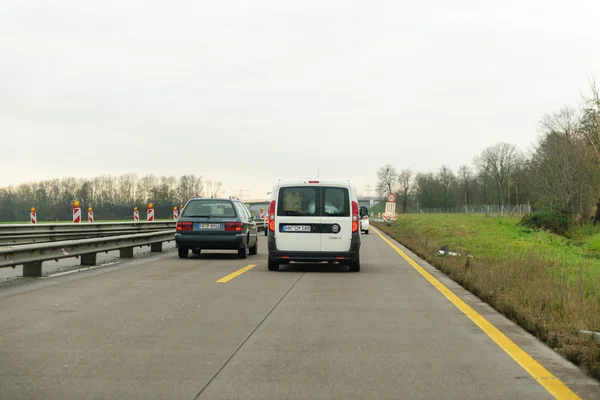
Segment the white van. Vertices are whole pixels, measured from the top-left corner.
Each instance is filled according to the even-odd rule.
[[[296,179],[294,180],[280,180],[273,189],[268,214],[268,270],[273,271],[279,270],[279,265],[291,262],[321,262],[326,261],[349,265],[350,272],[360,272],[360,256],[361,234],[357,191],[351,181],[311,179]]]

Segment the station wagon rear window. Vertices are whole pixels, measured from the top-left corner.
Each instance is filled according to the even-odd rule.
[[[348,189],[337,187],[315,187],[300,186],[296,187],[283,187],[279,192],[277,211],[277,216],[315,217],[313,216],[350,216],[349,195]]]
[[[237,214],[231,201],[223,200],[215,200],[207,199],[205,200],[195,200],[190,202],[185,208],[182,213],[182,217],[210,217],[231,218],[235,218]]]

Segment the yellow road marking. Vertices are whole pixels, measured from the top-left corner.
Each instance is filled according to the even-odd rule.
[[[218,283],[225,283],[247,271],[255,267],[257,265],[251,264],[250,264],[216,281]]]
[[[391,247],[405,260],[462,312],[470,319],[539,383],[543,387],[553,396],[557,399],[581,399],[572,391],[561,381],[506,336],[498,329],[463,301],[439,281],[429,273],[383,235],[377,229],[373,229],[377,235]]]

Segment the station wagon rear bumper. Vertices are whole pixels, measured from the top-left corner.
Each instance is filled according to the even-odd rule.
[[[178,247],[184,247],[192,249],[197,248],[197,249],[216,250],[234,250],[243,248],[245,235],[241,234],[235,235],[198,235],[175,233],[175,240]]]

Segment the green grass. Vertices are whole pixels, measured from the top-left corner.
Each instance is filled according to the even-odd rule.
[[[469,254],[475,257],[498,258],[510,253],[517,255],[529,252],[534,252],[546,258],[550,264],[559,264],[563,266],[575,266],[585,262],[594,274],[600,274],[600,230],[589,230],[580,235],[575,239],[569,239],[549,232],[533,230],[518,226],[519,218],[493,217],[487,217],[483,215],[455,214],[408,214],[399,216],[396,223],[401,230],[413,230],[424,234],[439,246],[448,245],[451,251]]]
[[[584,226],[569,232],[568,238],[545,231],[527,229],[518,225],[518,219],[458,214],[409,214],[400,216],[392,226],[374,222],[374,226],[384,231],[458,283],[577,365],[581,366],[592,376],[600,381],[600,345],[590,338],[580,334],[579,330],[600,331],[600,227]],[[462,253],[457,257],[439,257],[434,254],[442,245],[448,245],[451,251]]]
[[[373,207],[369,208],[369,213],[373,212],[376,218],[377,216],[377,214],[381,212],[382,214],[385,210],[385,202],[379,202],[375,204],[374,203]]]

